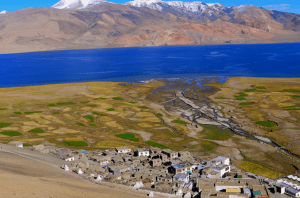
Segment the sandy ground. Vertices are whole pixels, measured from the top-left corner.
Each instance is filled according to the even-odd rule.
[[[81,198],[86,197],[91,198],[95,197],[108,198],[116,198],[143,197],[147,197],[146,193],[139,192],[135,190],[131,190],[126,187],[116,186],[112,186],[112,188],[93,184],[79,178],[75,175],[73,173],[65,172],[54,165],[47,164],[41,157],[38,161],[14,154],[3,152],[3,147],[0,151],[0,197],[7,197],[5,198],[14,197],[40,197],[48,198],[52,197],[77,198]],[[32,157],[36,159],[41,155],[33,153]]]

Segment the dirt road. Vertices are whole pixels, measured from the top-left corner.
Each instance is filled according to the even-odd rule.
[[[48,198],[52,197],[75,198],[94,198],[114,198],[147,197],[147,194],[139,191],[134,190],[124,186],[114,186],[113,184],[109,187],[97,185],[86,181],[69,172],[65,172],[58,167],[64,162],[51,156],[28,150],[19,148],[13,146],[0,144],[0,197],[4,197],[8,198],[12,197],[16,198],[23,197],[40,197]]]

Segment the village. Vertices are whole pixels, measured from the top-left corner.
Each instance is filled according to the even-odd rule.
[[[81,150],[75,150],[67,148],[59,148],[42,144],[31,147],[23,147],[23,144],[19,142],[12,142],[9,144],[15,144],[17,147],[54,156],[62,161],[61,169],[71,172],[85,179],[98,184],[112,183],[120,185],[124,185],[137,190],[143,191],[147,191],[149,197],[165,196],[170,197],[199,198],[211,198],[215,197],[232,198],[295,197],[300,197],[300,177],[291,175],[273,180],[250,173],[243,173],[238,169],[231,165],[231,160],[229,157],[219,156],[208,161],[204,161],[192,156],[190,152],[186,151],[182,151],[178,152],[170,149],[150,148],[142,148],[134,150],[128,147],[118,147],[114,149],[106,150],[95,150],[91,151]]]

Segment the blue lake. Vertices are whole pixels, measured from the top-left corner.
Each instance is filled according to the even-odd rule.
[[[300,43],[290,43],[288,44],[267,44],[245,45],[222,45],[200,46],[176,46],[125,48],[78,50],[40,52],[0,55],[0,87],[9,87],[73,82],[100,81],[110,81],[133,82],[145,80],[164,78],[187,78],[199,76],[237,76],[260,77],[300,77]]]

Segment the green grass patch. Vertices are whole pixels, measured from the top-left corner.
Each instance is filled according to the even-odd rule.
[[[247,97],[249,95],[245,93],[238,93],[240,94],[234,97]]]
[[[223,129],[216,126],[203,125],[204,130],[200,133],[203,134],[205,139],[218,140],[225,140],[230,139],[233,135],[233,133],[228,129]]]
[[[44,130],[40,128],[34,128],[36,129],[32,129],[27,132],[36,133],[44,133]]]
[[[24,114],[29,114],[42,113],[42,111],[35,111],[31,112],[24,112]]]
[[[117,100],[123,100],[123,98],[119,97],[115,97],[112,99]]]
[[[224,97],[215,97],[215,99],[227,99]]]
[[[105,116],[109,116],[107,114],[97,113],[99,112],[93,112],[94,115]]]
[[[22,136],[23,134],[19,132],[15,131],[3,131],[5,132],[0,132],[0,134],[1,134],[13,137],[14,136]]]
[[[159,117],[163,117],[163,114],[159,113],[156,115]]]
[[[101,100],[99,99],[103,100],[107,98],[105,98],[95,98],[92,100]]]
[[[68,105],[72,105],[77,103],[71,102],[61,102],[54,104],[54,103],[46,105],[49,107],[59,106]]]
[[[262,126],[272,127],[277,126],[277,124],[271,121],[257,121],[256,124],[258,124]]]
[[[90,102],[91,101],[84,101],[86,102],[81,102],[82,104],[86,104]]]
[[[0,108],[0,110],[7,110],[7,108]]]
[[[87,143],[83,141],[64,141],[64,143],[70,146],[77,146],[75,147],[80,146],[88,146],[88,143]]]
[[[94,124],[88,124],[91,126],[96,127],[98,125]]]
[[[148,109],[148,107],[144,106],[138,106],[139,108],[144,109]]]
[[[136,142],[140,142],[139,138],[136,138],[134,134],[126,133],[128,134],[119,134],[115,136],[123,139],[125,139]]]
[[[284,110],[300,110],[300,107],[293,106],[289,106],[287,107],[283,107]]]
[[[88,105],[86,106],[93,107],[97,107],[97,105],[93,104],[92,105]]]
[[[256,103],[254,102],[244,102],[242,103],[238,104],[240,105],[252,105]]]
[[[172,123],[185,124],[183,125],[190,124],[186,122],[178,119],[177,120],[173,120]]]
[[[12,123],[0,123],[0,128],[3,128],[8,127],[12,125]]]
[[[77,103],[71,102],[59,102],[61,103],[56,103],[56,106],[68,105],[72,105]]]
[[[60,112],[53,112],[54,115],[60,114]]]
[[[300,98],[300,95],[290,95],[290,97],[296,98]]]
[[[201,146],[205,152],[213,152],[218,146],[218,145],[212,142],[207,141],[203,141],[201,144]]]
[[[295,108],[287,108],[284,110],[300,110],[300,108],[299,108],[293,107]]]
[[[80,126],[86,126],[82,123],[78,122],[76,124]]]
[[[114,108],[111,108],[107,109],[107,111],[115,111],[115,109]]]
[[[300,90],[294,89],[283,89],[282,93],[283,92],[300,92]]]
[[[247,100],[244,98],[237,98],[234,100]]]
[[[19,115],[23,113],[21,112],[14,112],[14,114],[15,114]]]
[[[149,141],[145,142],[145,143],[153,147],[155,147],[165,149],[169,149],[169,147],[165,145],[161,144],[151,141]]]
[[[136,104],[136,102],[130,102],[128,103],[135,104]]]
[[[260,89],[266,89],[266,87],[262,86],[258,86],[255,88]]]
[[[23,147],[29,147],[34,146],[32,144],[24,143],[23,142]]]
[[[91,115],[85,115],[87,116],[82,116],[87,119],[88,119],[92,122],[94,122],[94,117]]]
[[[244,90],[244,92],[254,92],[258,90],[256,89],[248,89]]]
[[[244,161],[243,163],[239,165],[240,168],[247,172],[253,173],[259,175],[269,178],[273,179],[277,178],[281,176],[281,173],[270,169],[258,164],[248,161]]]

